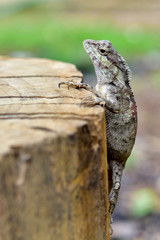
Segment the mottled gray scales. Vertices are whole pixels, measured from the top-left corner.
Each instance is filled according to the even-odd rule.
[[[124,58],[120,56],[109,41],[105,40],[97,41],[88,39],[90,40],[84,40],[83,44],[86,51],[92,60],[97,78],[97,83],[95,87],[92,87],[83,83],[63,82],[59,84],[66,84],[72,87],[84,88],[93,93],[93,97],[83,99],[82,104],[89,106],[100,105],[105,107],[106,117],[107,146],[107,152],[109,171],[109,177],[111,174],[112,182],[110,187],[110,214],[112,214],[116,205],[117,200],[119,191],[121,184],[121,179],[123,170],[126,162],[131,153],[135,140],[137,128],[137,111],[136,104],[132,90],[130,86],[131,72]]]

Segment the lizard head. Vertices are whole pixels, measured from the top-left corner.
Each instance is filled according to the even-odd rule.
[[[108,66],[112,64],[111,63],[110,59],[108,59],[108,56],[112,55],[117,53],[110,42],[107,40],[96,41],[94,40],[88,39],[84,41],[83,44],[86,51],[90,57],[94,65],[100,66],[100,63],[104,65],[104,66]]]
[[[117,74],[117,71],[119,71],[125,76],[128,82],[131,76],[131,72],[125,61],[123,57],[122,58],[114,48],[110,42],[111,41],[106,40],[94,41],[96,40],[86,39],[88,40],[84,40],[83,44],[86,51],[90,57],[92,61],[98,78],[100,78],[100,75],[105,74],[108,72]],[[101,72],[99,71],[101,68]]]

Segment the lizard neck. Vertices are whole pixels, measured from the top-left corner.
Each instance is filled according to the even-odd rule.
[[[110,85],[117,87],[117,90],[123,89],[127,87],[128,88],[130,88],[128,74],[127,76],[126,72],[123,72],[118,68],[113,65],[108,66],[110,67],[101,66],[100,68],[96,66],[95,67],[95,71],[97,78],[97,84],[100,85],[105,85],[112,86]]]

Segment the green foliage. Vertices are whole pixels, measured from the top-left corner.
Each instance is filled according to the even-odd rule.
[[[134,216],[139,217],[143,217],[155,211],[157,207],[158,202],[158,198],[154,191],[152,189],[148,188],[142,188],[142,189],[135,191],[132,196],[132,212]]]
[[[152,51],[160,50],[160,34],[153,31],[149,33],[147,31],[133,29],[133,31],[129,31],[126,29],[121,29],[110,24],[108,25],[96,22],[95,24],[87,23],[82,20],[81,21],[61,18],[55,18],[52,16],[47,16],[44,14],[33,17],[33,15],[20,14],[9,19],[1,21],[0,26],[1,35],[0,38],[0,53],[6,55],[14,51],[26,51],[37,57],[49,58],[74,63],[79,67],[83,67],[90,63],[88,58],[82,46],[82,41],[87,38],[96,39],[107,39],[111,41],[120,54],[128,58],[136,54],[143,54]]]

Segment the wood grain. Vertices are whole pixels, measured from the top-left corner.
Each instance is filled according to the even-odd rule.
[[[80,105],[82,98],[91,94],[84,90],[69,89],[65,86],[58,88],[59,81],[67,81],[71,79],[78,82],[82,81],[82,74],[76,69],[74,65],[60,62],[42,59],[27,59],[0,57],[0,173],[0,240],[79,240],[109,240],[108,221],[108,202],[106,148],[105,123],[104,110],[100,107],[87,108]]]

